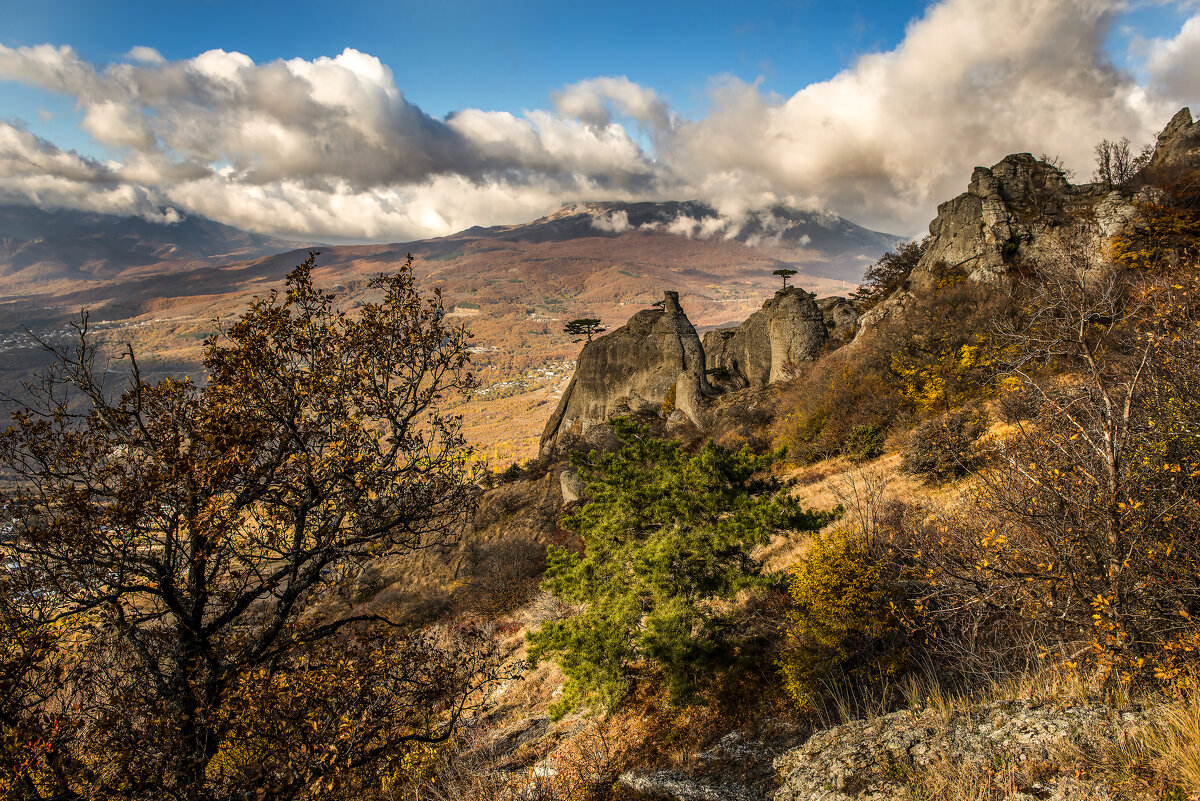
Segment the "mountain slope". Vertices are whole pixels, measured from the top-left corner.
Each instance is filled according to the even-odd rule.
[[[138,218],[65,210],[50,211],[33,207],[6,205],[0,207],[0,289],[5,295],[53,284],[83,280],[110,280],[138,273],[183,271],[220,262],[245,260],[297,247],[295,243],[247,232],[200,217],[190,216],[175,222],[153,222]]]

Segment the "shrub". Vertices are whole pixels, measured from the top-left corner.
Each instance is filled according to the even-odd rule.
[[[782,408],[791,407],[791,411],[776,428],[776,441],[787,448],[790,460],[800,464],[811,463],[844,453],[857,428],[875,428],[881,437],[892,427],[900,413],[902,400],[886,379],[886,357],[875,342],[852,353],[839,351],[828,355],[814,365],[806,375],[791,385],[779,403]],[[866,432],[861,432],[853,444],[861,444]]]
[[[896,630],[892,609],[893,597],[883,564],[871,555],[861,540],[847,530],[839,530],[815,537],[809,550],[791,570],[790,592],[792,607],[788,614],[789,648],[780,659],[779,665],[788,695],[801,707],[814,706],[837,672],[853,673],[882,657],[885,671],[893,671],[896,663],[887,654],[886,642]]]
[[[938,481],[944,481],[965,476],[979,466],[981,458],[976,446],[977,441],[987,428],[986,414],[972,410],[964,409],[945,414],[921,423],[912,433],[903,454],[903,467],[906,471]]]
[[[845,444],[844,451],[852,461],[859,462],[869,461],[880,456],[883,452],[885,437],[884,431],[877,424],[855,426]]]
[[[562,698],[550,710],[556,718],[583,704],[614,708],[648,667],[661,675],[672,702],[689,702],[726,661],[739,630],[723,610],[743,590],[764,584],[759,565],[750,552],[774,531],[815,530],[825,523],[829,516],[801,510],[784,485],[767,474],[775,456],[755,456],[747,449],[732,451],[708,442],[697,454],[686,453],[678,443],[651,439],[645,429],[627,420],[614,419],[613,426],[625,445],[617,452],[572,458],[587,487],[588,502],[563,520],[564,527],[583,538],[583,552],[553,546],[548,550],[545,587],[564,601],[585,607],[579,615],[562,621],[550,621],[529,636],[529,663],[556,657],[567,679]]]

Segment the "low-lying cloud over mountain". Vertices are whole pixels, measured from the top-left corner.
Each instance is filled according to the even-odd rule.
[[[616,76],[578,82],[553,93],[553,108],[520,112],[466,109],[436,119],[406,99],[390,68],[369,54],[347,49],[335,57],[256,63],[241,53],[213,50],[185,60],[168,61],[148,46],[135,48],[120,62],[101,66],[82,60],[69,46],[0,47],[0,77],[74,97],[84,130],[114,156],[100,162],[37,137],[17,121],[0,122],[0,201],[161,218],[193,213],[251,230],[284,236],[397,240],[444,234],[476,224],[512,223],[546,213],[567,200],[647,200],[697,196],[731,218],[776,204],[834,211],[876,229],[915,233],[929,220],[935,201],[955,194],[972,166],[1021,150],[1057,153],[1084,175],[1089,171],[1095,130],[1144,142],[1179,106],[1200,100],[1200,11],[1171,40],[1137,41],[1137,76],[1111,64],[1104,45],[1127,4],[1124,0],[942,0],[909,25],[904,40],[891,51],[863,55],[852,68],[783,99],[734,79],[714,83],[706,115],[685,120],[654,89]]]

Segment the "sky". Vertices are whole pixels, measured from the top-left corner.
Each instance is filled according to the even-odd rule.
[[[606,2],[316,2],[85,0],[0,1],[0,202],[137,215],[169,224],[191,214],[286,238],[331,241],[402,241],[451,233],[471,226],[525,222],[576,201],[701,199],[731,218],[776,203],[837,213],[869,227],[907,236],[920,234],[942,202],[965,190],[973,166],[993,164],[1010,152],[1056,155],[1086,182],[1096,141],[1127,136],[1140,147],[1185,104],[1200,110],[1200,0],[941,0],[937,2]]]

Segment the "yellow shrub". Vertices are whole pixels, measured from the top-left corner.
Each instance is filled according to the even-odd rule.
[[[859,539],[850,531],[838,530],[825,535],[817,535],[808,551],[791,571],[790,594],[793,606],[789,611],[789,647],[779,662],[788,695],[801,707],[814,705],[820,687],[831,669],[841,668],[862,657],[871,658],[877,646],[895,627],[890,611],[890,594],[880,565],[872,559]]]

